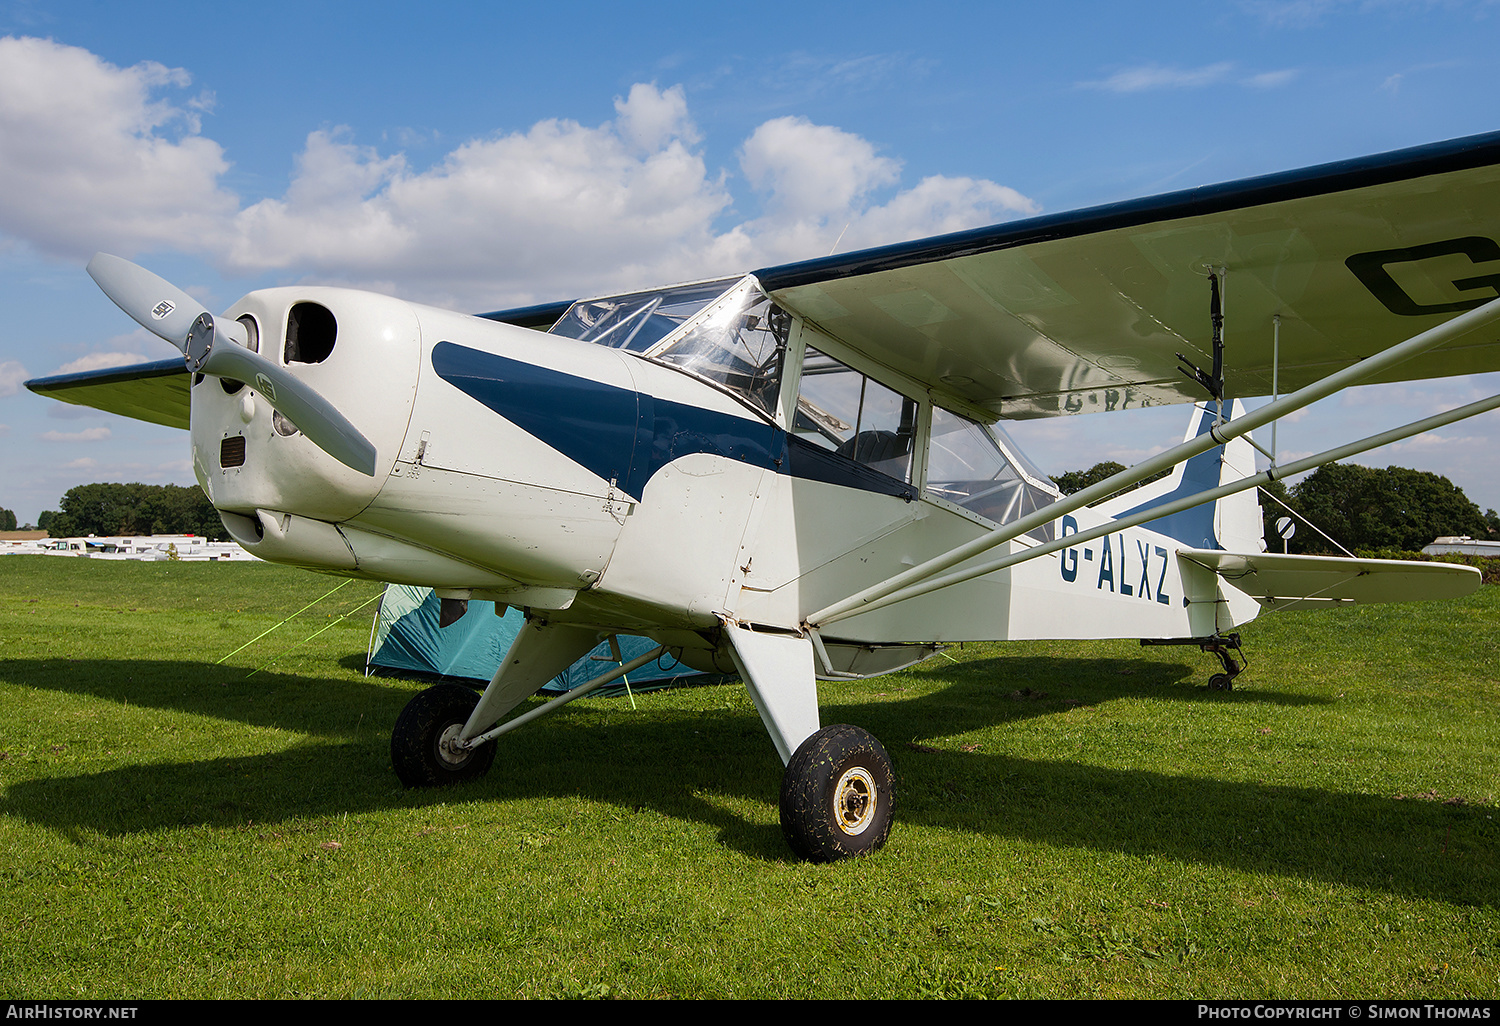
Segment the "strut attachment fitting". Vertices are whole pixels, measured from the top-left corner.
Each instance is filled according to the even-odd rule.
[[[1211,272],[1209,278],[1211,288],[1210,311],[1212,330],[1213,361],[1212,374],[1207,374],[1190,361],[1183,353],[1175,354],[1184,366],[1179,367],[1180,371],[1206,389],[1222,411],[1224,395],[1223,358],[1223,326],[1224,322],[1219,275]]]

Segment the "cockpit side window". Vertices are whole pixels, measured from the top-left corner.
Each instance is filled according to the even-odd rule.
[[[918,403],[809,346],[803,358],[801,384],[792,431],[794,435],[905,483],[911,480],[913,442],[918,421]]]
[[[716,383],[741,396],[766,414],[774,416],[792,318],[766,296],[750,277],[745,279],[734,289],[707,308],[677,335],[645,354],[651,359],[669,364]]]
[[[785,351],[793,319],[761,292],[752,277],[691,283],[658,290],[578,301],[549,329],[549,333],[615,348],[626,349],[676,367],[728,389],[770,416],[775,415]]]
[[[578,301],[549,329],[549,333],[611,347],[645,352],[730,289],[737,279],[718,279],[645,292],[633,293]]]

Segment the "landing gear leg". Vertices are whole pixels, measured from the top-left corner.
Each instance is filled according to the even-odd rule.
[[[1208,685],[1211,690],[1231,691],[1233,687],[1233,680],[1243,671],[1243,666],[1234,659],[1230,651],[1239,652],[1243,659],[1243,654],[1238,633],[1220,636],[1201,646],[1202,650],[1216,655],[1220,659],[1224,672],[1214,674],[1209,678]]]
[[[786,767],[780,794],[780,820],[785,838],[796,855],[812,861],[826,862],[868,853],[882,847],[890,834],[895,783],[889,757],[879,741],[862,729],[845,724],[819,728],[813,647],[809,638],[785,633],[753,631],[726,621],[724,628],[730,647],[730,653]]]

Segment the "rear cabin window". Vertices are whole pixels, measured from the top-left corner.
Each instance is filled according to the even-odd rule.
[[[943,409],[934,406],[927,465],[927,495],[948,501],[997,524],[1009,523],[1049,505],[1061,494],[1023,459],[998,427],[990,428]],[[1049,523],[1027,534],[1039,541],[1052,540],[1054,527]]]

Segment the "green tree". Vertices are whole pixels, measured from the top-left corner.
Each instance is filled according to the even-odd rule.
[[[1447,478],[1428,472],[1393,466],[1382,469],[1335,463],[1326,465],[1286,491],[1286,502],[1302,515],[1349,549],[1394,549],[1417,550],[1443,535],[1487,536],[1491,527],[1484,514]],[[1290,551],[1308,553],[1335,552],[1333,545],[1301,523],[1297,534],[1290,544]],[[1270,526],[1284,511],[1275,503],[1262,503],[1266,518],[1268,544],[1273,551],[1281,551],[1280,540]]]
[[[173,485],[99,483],[74,487],[62,497],[59,511],[43,515],[41,522],[52,538],[86,535],[171,534],[193,534],[216,539],[227,537],[216,511],[201,490]]]
[[[0,509],[0,530],[9,531],[13,531],[17,529],[17,518],[13,511],[6,509]]]
[[[1065,495],[1072,494],[1099,483],[1114,475],[1127,469],[1124,465],[1113,461],[1099,462],[1087,470],[1070,471],[1060,475],[1051,475],[1051,479]],[[1135,485],[1130,486],[1113,493],[1109,498],[1166,476],[1171,471],[1162,471]]]

